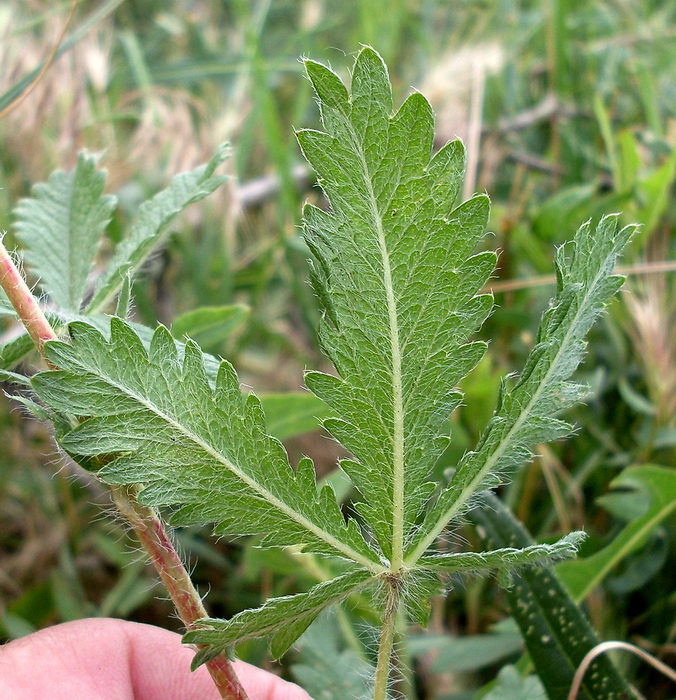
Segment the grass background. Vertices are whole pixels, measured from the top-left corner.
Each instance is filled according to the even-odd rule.
[[[204,163],[223,140],[232,143],[229,184],[183,216],[165,250],[155,257],[134,289],[136,316],[152,326],[201,305],[246,304],[251,311],[235,333],[207,339],[205,349],[233,360],[244,382],[259,392],[299,390],[304,367],[325,367],[315,339],[317,316],[298,228],[301,202],[318,196],[295,143],[293,127],[318,125],[318,114],[298,57],[325,61],[346,78],[359,44],[372,44],[388,62],[398,103],[414,88],[428,96],[437,114],[437,146],[458,135],[466,141],[470,157],[465,192],[488,191],[494,205],[487,245],[502,251],[494,289],[498,308],[481,333],[492,339],[489,354],[465,385],[467,407],[452,416],[453,444],[438,469],[453,464],[474,441],[492,412],[501,374],[518,368],[533,342],[538,319],[552,292],[552,252],[586,219],[621,210],[623,222],[644,225],[623,262],[629,276],[626,290],[591,335],[588,360],[579,375],[593,387],[589,400],[571,416],[580,428],[573,440],[537,449],[540,456],[517,474],[502,496],[534,534],[544,539],[577,527],[590,533],[583,556],[613,542],[629,515],[598,502],[611,480],[632,464],[676,466],[676,310],[673,189],[676,172],[676,5],[665,1],[592,0],[415,2],[402,0],[206,1],[81,1],[67,27],[63,53],[26,98],[0,119],[0,226],[12,244],[12,208],[55,168],[72,169],[81,147],[99,153],[120,204],[108,233],[111,243],[119,239],[139,205],[178,173]],[[24,418],[11,398],[0,398],[0,634],[8,639],[46,625],[90,615],[114,615],[175,628],[179,625],[120,522],[100,515],[109,505],[97,483],[74,479],[55,456],[46,428]],[[672,664],[676,661],[675,522],[667,519],[586,598],[587,611],[602,638],[631,640]],[[476,579],[434,605],[429,644],[415,652],[413,698],[467,698],[518,653],[506,643],[493,654],[481,636],[507,616],[501,594],[491,579]],[[244,542],[213,541],[202,529],[177,532],[178,541],[193,563],[212,615],[229,615],[270,596],[300,591],[321,575],[312,559],[299,566],[283,554],[263,552]],[[0,5],[0,110],[8,105],[57,43],[71,4],[8,0]],[[292,436],[286,444],[293,459],[310,453],[324,475],[334,469],[337,448],[317,431]],[[668,682],[631,658],[622,655],[616,661],[652,699],[674,696]],[[367,658],[359,632],[367,611],[339,621],[341,642]],[[241,649],[245,659],[272,668],[262,642]],[[7,322],[0,329],[4,341],[14,332]],[[465,651],[474,662],[457,663]]]

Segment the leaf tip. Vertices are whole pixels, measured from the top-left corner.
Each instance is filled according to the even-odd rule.
[[[338,108],[347,104],[349,99],[347,89],[338,75],[327,66],[311,59],[307,58],[303,60],[306,73],[320,101],[329,107]]]

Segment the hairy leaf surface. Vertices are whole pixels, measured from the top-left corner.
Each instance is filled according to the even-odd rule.
[[[462,399],[456,385],[477,364],[487,346],[471,339],[491,310],[492,296],[480,293],[496,265],[493,252],[474,254],[488,221],[488,199],[481,194],[455,206],[464,168],[464,149],[459,142],[449,143],[433,155],[433,116],[427,100],[413,93],[394,114],[387,70],[376,52],[367,47],[357,56],[350,92],[331,69],[308,60],[305,65],[320,105],[323,129],[298,131],[300,148],[317,171],[329,208],[305,207],[304,236],[313,255],[312,283],[324,310],[319,338],[337,373],[308,372],[306,384],[326,405],[324,425],[353,455],[340,464],[361,494],[357,517],[345,519],[330,487],[318,489],[313,464],[304,458],[294,473],[281,444],[266,433],[259,399],[243,394],[232,366],[202,353],[194,342],[177,343],[166,329],[138,329],[116,318],[102,324],[99,316],[69,324],[72,343],[50,342],[44,347],[56,370],[35,376],[33,388],[60,420],[57,432],[66,451],[95,467],[109,484],[142,484],[139,499],[152,507],[170,506],[175,525],[213,522],[217,533],[232,535],[261,534],[264,546],[292,546],[349,561],[351,569],[301,595],[269,601],[259,610],[242,612],[229,621],[208,620],[185,639],[206,645],[197,662],[250,637],[272,635],[274,654],[281,654],[325,607],[371,585],[382,594],[383,632],[378,675],[383,693],[399,607],[424,625],[430,597],[439,591],[439,573],[518,565],[573,555],[581,535],[575,532],[552,545],[535,545],[483,553],[436,554],[430,551],[439,533],[467,510],[479,493],[499,483],[503,474],[529,457],[531,445],[567,435],[571,427],[555,415],[585,394],[569,377],[583,358],[585,333],[623,280],[612,274],[615,260],[633,229],[618,231],[615,218],[604,218],[595,230],[587,223],[557,255],[558,291],[542,321],[535,346],[519,379],[504,381],[497,411],[476,448],[461,459],[449,484],[435,488],[428,477],[446,444],[449,415]],[[223,179],[213,173],[224,154],[220,151],[206,168],[176,179],[169,188],[143,207],[137,226],[119,247],[88,309],[98,311],[116,296],[124,279],[141,264],[181,208],[211,192]],[[70,414],[82,421],[75,429]]]
[[[33,189],[33,197],[23,199],[15,209],[16,220],[15,225],[19,239],[25,246],[25,263],[40,279],[41,285],[60,309],[75,312],[80,311],[86,284],[103,231],[109,222],[116,203],[116,197],[102,194],[105,184],[105,172],[97,171],[95,158],[80,153],[76,168],[69,172],[55,171],[46,183],[37,184]]]
[[[246,610],[228,620],[206,619],[200,624],[201,628],[188,632],[184,637],[184,642],[209,645],[207,649],[196,654],[193,666],[197,666],[217,654],[246,639],[266,635],[272,635],[271,650],[275,658],[281,656],[288,648],[307,628],[323,609],[343,600],[349,595],[357,592],[374,583],[376,579],[367,571],[362,570],[347,573],[332,580],[316,585],[309,592],[279,598],[271,599],[258,609]]]
[[[102,277],[98,281],[94,296],[88,306],[88,312],[103,311],[115,296],[122,286],[126,276],[137,271],[153,250],[162,242],[170,224],[186,207],[207,197],[228,178],[224,175],[215,175],[215,170],[227,157],[227,145],[222,145],[217,151],[207,165],[203,165],[191,172],[177,175],[167,188],[142,205],[136,222],[132,227],[127,238],[120,242]]]
[[[190,341],[180,362],[175,342],[165,327],[156,329],[148,352],[133,329],[119,319],[112,318],[110,341],[88,323],[76,322],[70,325],[72,344],[52,341],[45,348],[50,361],[61,370],[37,374],[32,383],[39,396],[53,409],[88,418],[61,439],[65,449],[77,456],[111,455],[113,459],[98,472],[106,482],[118,484],[144,484],[139,500],[150,506],[177,506],[172,522],[180,525],[215,522],[217,533],[238,535],[259,533],[264,535],[263,545],[297,545],[314,552],[342,556],[373,569],[380,568],[375,555],[359,533],[354,522],[346,523],[330,487],[318,491],[313,466],[306,459],[297,474],[292,471],[281,443],[265,434],[261,404],[254,395],[243,396],[235,372],[227,362],[222,362],[213,389],[205,372],[203,355],[196,345]]]
[[[559,291],[542,318],[535,345],[518,380],[513,384],[508,378],[503,384],[497,409],[474,451],[467,452],[460,462],[450,483],[440,496],[409,548],[407,562],[412,563],[426,551],[450,520],[465,511],[472,496],[500,483],[502,475],[529,459],[531,446],[568,435],[573,427],[555,415],[584,397],[587,391],[585,386],[568,380],[584,357],[586,334],[607,303],[623,283],[624,277],[612,274],[618,256],[635,230],[633,225],[618,231],[617,216],[603,217],[595,230],[589,221],[579,229],[574,241],[561,247],[555,256]]]
[[[584,532],[577,531],[568,534],[553,544],[532,544],[520,549],[507,547],[485,552],[454,553],[422,556],[417,562],[419,567],[423,569],[437,569],[449,572],[460,571],[475,571],[503,567],[512,567],[550,562],[554,560],[571,558],[577,553],[579,546],[586,536]]]
[[[319,182],[330,203],[329,213],[310,205],[305,210],[305,236],[316,260],[312,282],[326,309],[319,340],[338,371],[338,377],[316,372],[306,374],[306,385],[332,408],[339,418],[325,420],[325,426],[357,459],[341,463],[365,499],[358,507],[386,557],[400,564],[403,544],[432,490],[426,477],[446,444],[441,430],[461,396],[455,387],[486,351],[483,343],[467,342],[489,313],[493,297],[477,294],[495,267],[494,253],[471,254],[477,242],[483,236],[488,216],[488,199],[480,194],[454,209],[464,170],[464,147],[458,141],[447,144],[432,159],[433,117],[429,102],[419,93],[412,94],[393,115],[391,87],[385,66],[376,52],[368,48],[361,51],[354,67],[350,96],[338,76],[321,64],[306,60],[307,72],[318,97],[325,131],[303,130],[296,134],[304,154],[319,175]]]

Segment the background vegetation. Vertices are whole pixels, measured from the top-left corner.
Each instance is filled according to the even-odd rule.
[[[185,214],[165,250],[152,261],[134,290],[137,317],[148,324],[168,323],[197,306],[247,305],[235,328],[225,323],[198,338],[205,350],[227,356],[256,393],[299,391],[304,367],[326,367],[315,340],[317,306],[307,283],[306,253],[298,232],[301,201],[317,197],[296,145],[292,128],[318,124],[317,110],[298,58],[303,54],[329,63],[345,76],[359,44],[373,44],[387,61],[399,100],[413,87],[423,92],[436,108],[438,145],[459,134],[470,154],[465,194],[485,189],[493,201],[490,245],[501,249],[499,276],[493,283],[498,309],[482,332],[493,339],[488,356],[465,386],[467,407],[453,415],[453,443],[438,469],[452,465],[475,440],[493,409],[500,375],[519,366],[531,346],[538,317],[551,294],[552,252],[587,218],[621,210],[623,222],[644,225],[624,263],[629,275],[626,291],[593,333],[582,378],[593,386],[587,405],[573,412],[580,431],[573,440],[544,449],[500,494],[536,537],[546,539],[578,527],[590,533],[582,557],[603,551],[612,555],[580,596],[601,638],[631,640],[674,666],[676,651],[676,528],[671,497],[627,547],[623,539],[649,506],[640,492],[608,494],[610,483],[634,465],[657,464],[673,469],[676,463],[676,299],[673,189],[676,172],[676,5],[665,1],[631,2],[616,0],[461,2],[385,0],[169,1],[80,1],[67,28],[61,56],[28,96],[0,120],[0,224],[12,245],[12,208],[55,168],[72,169],[81,147],[99,153],[108,172],[108,188],[122,200],[108,233],[113,243],[142,202],[177,174],[208,160],[220,142],[231,141],[230,183]],[[45,427],[24,419],[11,397],[0,399],[0,635],[9,639],[40,627],[85,616],[112,615],[172,627],[171,610],[120,524],[99,514],[106,493],[55,458]],[[492,580],[480,578],[437,601],[428,631],[414,630],[408,651],[415,690],[421,698],[467,698],[521,652],[520,638],[509,623],[504,598]],[[176,533],[216,616],[229,615],[271,595],[296,592],[323,575],[316,561],[258,550],[248,542],[213,541],[204,531],[189,530]],[[9,0],[0,5],[0,110],[8,106],[58,40],[71,4]],[[317,643],[368,658],[367,616],[359,612],[327,622],[300,654],[289,658],[297,677],[312,686]],[[291,457],[310,454],[325,475],[334,469],[337,448],[316,430],[300,402],[292,412],[282,400],[279,407]],[[617,663],[651,699],[674,696],[667,681],[625,654]],[[264,643],[242,648],[243,658],[269,667]],[[0,341],[9,340],[16,329],[5,321]],[[473,529],[457,534],[474,542]]]

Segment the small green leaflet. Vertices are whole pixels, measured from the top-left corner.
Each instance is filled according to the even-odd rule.
[[[219,653],[227,650],[237,642],[266,635],[272,635],[271,650],[275,658],[281,656],[288,648],[307,628],[323,609],[345,599],[348,595],[358,592],[373,582],[373,577],[367,570],[349,572],[326,582],[317,585],[308,593],[271,599],[260,608],[253,610],[245,610],[229,620],[204,620],[204,628],[189,632],[184,636],[184,642],[206,644],[208,648],[198,653],[193,663],[194,668],[198,666]]]
[[[22,200],[15,209],[16,221],[15,226],[20,241],[25,245],[25,263],[40,279],[41,287],[62,311],[80,312],[86,285],[102,235],[111,218],[116,202],[116,197],[102,194],[105,184],[105,173],[96,169],[96,159],[81,153],[76,168],[70,172],[56,171],[49,178],[48,182],[34,185],[33,197]]]
[[[86,309],[89,313],[105,311],[108,305],[115,297],[123,285],[127,275],[133,276],[150,254],[164,239],[172,222],[186,207],[205,198],[214,191],[226,180],[228,176],[215,174],[216,168],[227,158],[228,148],[227,144],[222,144],[208,163],[192,171],[175,176],[169,186],[140,207],[138,217],[128,236],[120,242],[104,273],[98,280],[94,294]]]
[[[218,534],[264,534],[266,546],[302,546],[309,551],[346,557],[374,570],[383,569],[352,521],[346,524],[330,487],[317,491],[314,469],[309,461],[303,462],[304,468],[293,474],[281,443],[265,434],[261,404],[254,395],[244,396],[232,366],[222,361],[213,389],[205,370],[203,354],[191,340],[186,344],[182,363],[173,338],[164,326],[155,330],[148,351],[131,326],[113,317],[109,341],[87,322],[70,323],[71,344],[54,341],[47,344],[48,359],[61,370],[36,374],[32,384],[39,397],[56,411],[89,417],[60,440],[64,448],[73,456],[114,456],[99,472],[99,476],[110,484],[145,484],[139,499],[148,506],[178,506],[172,522],[178,525],[215,522]]]
[[[588,388],[568,380],[584,357],[586,334],[607,303],[622,285],[625,278],[612,274],[617,258],[635,231],[636,226],[627,226],[618,231],[617,216],[606,216],[595,229],[587,221],[578,231],[573,241],[559,248],[555,259],[558,283],[557,294],[543,316],[534,347],[518,380],[507,378],[503,383],[498,406],[476,448],[463,456],[450,483],[442,492],[408,546],[406,562],[410,565],[423,555],[451,520],[463,514],[471,505],[474,496],[499,484],[505,475],[529,459],[531,446],[567,436],[573,427],[555,416],[586,395]]]

